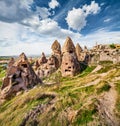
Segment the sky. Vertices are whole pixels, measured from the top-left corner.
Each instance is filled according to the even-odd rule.
[[[22,52],[24,52],[28,55],[41,55],[42,52],[45,52],[45,54],[51,54],[51,46],[53,42],[57,39],[62,46],[67,36],[71,37],[74,43],[74,44],[79,43],[83,48],[85,44],[89,49],[97,43],[101,44],[120,43],[120,0],[0,0],[0,56],[14,55],[18,55]]]

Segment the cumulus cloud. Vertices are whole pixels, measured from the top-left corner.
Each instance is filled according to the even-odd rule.
[[[32,4],[33,0],[28,0],[30,1],[26,0],[21,0],[23,1],[15,0],[1,0],[0,3],[0,20],[7,22],[13,22],[20,21],[25,18],[27,18],[25,17],[31,15],[32,11],[31,13],[30,7],[30,4]]]
[[[81,8],[76,8],[78,9],[74,8],[72,10],[68,11],[68,13],[66,19],[67,23],[70,29],[71,28],[75,30],[80,31],[82,30],[80,29],[83,29],[86,25],[87,21],[86,20],[87,16],[91,14],[97,14],[99,12],[100,8],[97,2],[96,4],[95,1],[92,1],[90,5],[85,5]]]
[[[78,33],[75,33],[69,30],[63,29],[61,28],[57,22],[49,18],[43,20],[39,20],[38,16],[33,16],[35,17],[29,18],[23,21],[23,23],[29,25],[30,28],[34,30],[34,33],[35,31],[38,35],[39,34],[49,37],[54,37],[60,39],[65,39],[66,36],[70,36],[73,37],[73,36],[78,38],[79,35],[79,37],[82,36]]]
[[[40,21],[38,16],[35,16],[31,18],[23,21],[28,25],[23,25],[16,23],[12,23],[14,24],[0,22],[0,26],[2,26],[0,32],[1,35],[0,40],[0,55],[12,55],[16,54],[17,55],[22,52],[24,52],[29,55],[32,54],[41,54],[42,51],[44,51],[44,47],[46,47],[47,52],[45,53],[49,54],[51,52],[50,47],[50,46],[56,38],[57,39],[62,43],[65,41],[66,36],[70,36],[75,41],[80,38],[81,35],[65,29],[63,29],[59,26],[57,22],[49,18],[47,19],[41,20]]]
[[[17,0],[1,0],[0,3],[1,7],[0,5],[0,20],[5,22],[9,22],[12,23],[17,22],[21,23],[21,21],[29,17],[32,17],[32,15],[38,15],[40,20],[47,18],[51,15],[52,15],[49,11],[49,9],[45,7],[36,6],[36,11],[32,11],[31,8],[32,3],[33,5],[33,0],[21,0],[23,1],[19,0],[21,1]]]
[[[54,9],[59,6],[59,2],[56,0],[52,0],[48,3],[50,8],[53,9]]]

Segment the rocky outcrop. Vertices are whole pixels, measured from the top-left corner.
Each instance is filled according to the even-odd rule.
[[[32,87],[37,84],[42,82],[35,73],[28,61],[28,60],[24,53],[22,53],[19,57],[14,63],[14,64],[8,66],[7,74],[6,75],[3,81],[3,83],[1,89],[1,98],[7,98],[15,94],[22,89],[25,90],[26,90],[31,87]]]
[[[70,37],[67,37],[63,47],[62,50],[63,57],[62,58],[61,70],[62,76],[74,76],[76,74],[80,71],[80,66],[76,55],[75,48],[75,47]]]
[[[115,65],[115,63],[119,63],[120,61],[120,49],[115,46],[114,48],[111,48],[110,45],[100,45],[102,44],[95,46],[90,50],[91,58],[91,64],[96,63],[98,63],[102,61],[110,61],[114,63]]]
[[[61,47],[60,43],[56,40],[55,40],[51,47],[52,51],[52,55],[48,58],[48,61],[45,57],[45,56],[42,55],[42,57],[40,61],[42,62],[39,62],[39,59],[36,63],[36,66],[38,66],[36,72],[36,73],[39,77],[43,78],[48,76],[54,72],[60,67],[62,58],[61,53]]]

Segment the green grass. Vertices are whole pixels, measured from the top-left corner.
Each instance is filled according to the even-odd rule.
[[[87,124],[91,121],[93,121],[93,116],[96,112],[96,109],[91,109],[93,110],[81,110],[78,114],[76,118],[76,120],[74,124],[74,125],[78,126],[82,125],[87,126]]]
[[[99,94],[106,91],[109,91],[111,87],[108,83],[103,84],[105,85],[101,85],[103,86],[97,89],[97,93]]]
[[[87,75],[92,72],[95,68],[95,66],[91,66],[91,67],[88,66],[83,72],[78,75],[78,77],[83,77]]]
[[[6,68],[4,66],[0,65],[0,88],[2,84],[2,78],[5,76],[6,72]]]
[[[119,98],[120,94],[120,81],[119,81],[114,84],[116,84],[116,88],[118,95],[116,105],[117,114],[120,118],[120,96]]]

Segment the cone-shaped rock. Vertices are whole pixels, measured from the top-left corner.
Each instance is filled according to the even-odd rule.
[[[38,61],[39,65],[41,65],[47,62],[47,59],[43,51],[41,57]]]
[[[75,52],[75,47],[73,43],[73,42],[70,37],[67,37],[62,49],[62,53],[68,52],[71,53]]]
[[[88,50],[87,46],[84,46],[84,52],[88,52]]]
[[[61,54],[61,47],[60,43],[56,40],[55,40],[51,47],[51,48],[53,52],[53,54],[55,58],[57,64],[55,64],[56,68],[58,69],[60,67],[62,59]]]
[[[76,48],[76,54],[79,61],[81,61],[82,55],[82,51],[83,51],[80,45],[78,44],[80,43],[77,43]]]
[[[80,66],[76,55],[75,48],[75,47],[72,41],[68,36],[67,38],[62,49],[63,56],[62,57],[61,70],[62,76],[73,76],[77,74],[80,70]]]
[[[55,40],[51,47],[52,50],[54,54],[57,53],[61,54],[61,47],[60,43],[56,40]]]
[[[9,69],[7,72],[6,76],[3,81],[1,93],[2,98],[6,98],[11,96],[11,95],[15,94],[22,89],[25,90],[30,87],[32,87],[37,84],[39,83],[43,83],[42,82],[35,73],[30,64],[28,61],[28,60],[25,54],[23,53],[22,53],[15,62]]]

